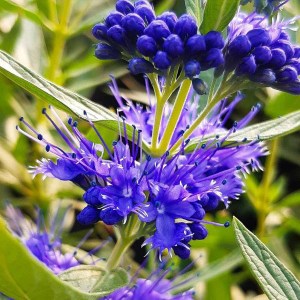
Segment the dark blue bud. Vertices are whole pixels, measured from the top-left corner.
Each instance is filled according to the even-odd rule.
[[[148,5],[146,6],[152,7],[148,0],[139,0],[135,2],[134,5],[136,7],[143,5]]]
[[[207,49],[215,48],[222,49],[224,46],[224,41],[221,33],[217,31],[210,31],[204,36],[205,38],[206,45]]]
[[[268,63],[271,59],[272,58],[272,54],[270,48],[266,46],[259,46],[255,48],[252,53],[254,56],[255,60],[257,64],[264,64]]]
[[[200,74],[201,68],[200,63],[198,61],[194,60],[190,60],[184,65],[184,69],[186,77],[191,78],[191,79],[196,76]]]
[[[129,61],[129,63],[128,68],[132,74],[136,75],[139,74],[143,74],[152,73],[154,72],[154,68],[152,64],[148,61],[142,58],[134,58]]]
[[[121,13],[125,15],[126,15],[133,12],[134,11],[134,7],[130,1],[128,0],[118,0],[116,4],[116,10]]]
[[[114,225],[121,221],[123,218],[122,216],[118,214],[116,210],[110,209],[105,209],[100,211],[100,218],[105,224],[110,225]]]
[[[122,13],[118,12],[113,12],[109,14],[105,20],[105,25],[106,23],[107,27],[111,27],[115,25],[120,25],[122,20],[124,16]]]
[[[238,57],[242,57],[246,55],[250,52],[251,48],[251,44],[247,36],[245,35],[241,35],[237,37],[233,40],[233,41],[229,43],[228,48],[228,53],[233,57],[237,56]]]
[[[117,59],[121,58],[121,53],[116,49],[109,45],[105,44],[99,43],[96,48],[95,51],[95,56],[99,59]]]
[[[277,48],[282,49],[285,53],[287,60],[292,58],[294,55],[294,49],[290,42],[285,40],[277,40],[272,46],[273,48]]]
[[[152,8],[147,5],[141,5],[135,8],[135,13],[137,13],[145,22],[145,23],[149,24],[151,22],[155,19],[155,14]]]
[[[276,73],[276,77],[277,81],[285,83],[292,82],[296,80],[297,80],[298,76],[298,72],[297,71],[294,67],[288,65],[286,66],[285,66]]]
[[[203,80],[199,78],[196,78],[192,80],[192,84],[194,89],[197,94],[202,95],[207,94],[208,90],[208,86],[207,85]]]
[[[93,36],[99,40],[106,40],[107,38],[107,30],[108,30],[106,25],[102,23],[98,23],[100,24],[97,24],[93,27],[92,32]]]
[[[241,61],[239,65],[237,67],[235,71],[235,73],[237,76],[248,75],[255,73],[256,69],[257,65],[256,67],[255,59],[253,55],[249,55],[251,56],[244,57]]]
[[[142,18],[138,15],[134,13],[131,13],[127,15],[122,19],[121,25],[129,36],[135,38],[143,34],[145,28],[145,24]]]
[[[300,95],[300,81],[296,81],[285,83],[279,83],[278,85],[274,86],[273,87],[279,90],[287,92],[291,94],[298,95]]]
[[[145,56],[150,57],[154,56],[158,50],[157,45],[154,39],[153,38],[146,35],[143,35],[139,37],[137,41],[137,48],[140,53]]]
[[[172,248],[175,254],[176,255],[182,259],[188,259],[190,255],[190,249],[185,247],[181,245],[175,245],[177,246],[173,246]]]
[[[275,69],[278,69],[285,65],[286,61],[286,57],[285,53],[282,49],[276,48],[271,50],[272,56],[272,57],[268,64],[268,67]]]
[[[285,40],[289,41],[290,39],[289,35],[285,32],[281,32],[279,36],[280,41],[281,40]]]
[[[165,22],[167,25],[170,31],[173,32],[175,25],[178,19],[175,13],[171,12],[165,12],[156,18],[158,19],[156,20],[161,20]]]
[[[169,29],[167,25],[164,21],[160,20],[156,20],[152,22],[146,27],[146,28],[144,32],[147,35],[155,39],[155,41],[159,43],[163,43],[164,39],[165,39],[171,34]]]
[[[220,196],[213,192],[210,192],[201,198],[200,202],[203,207],[205,210],[206,211],[210,211],[216,209],[218,205],[221,200]]]
[[[154,57],[153,60],[154,63],[156,68],[161,70],[165,70],[169,68],[171,66],[171,62],[169,58],[168,57],[167,53],[162,51],[158,51]]]
[[[100,219],[99,215],[99,211],[98,209],[88,205],[77,215],[77,218],[78,222],[84,225],[90,225],[95,223],[99,221]]]
[[[292,59],[290,60],[289,60],[288,64],[293,67],[297,70],[298,76],[300,73],[300,60],[298,59]]]
[[[189,224],[189,228],[190,227],[193,234],[193,240],[202,240],[206,238],[208,234],[208,232],[206,228],[202,225],[198,223],[191,223],[193,224]]]
[[[184,45],[181,39],[178,35],[174,34],[172,34],[168,36],[168,38],[164,41],[163,48],[163,49],[170,57],[175,59],[181,56],[184,52]]]
[[[192,56],[195,57],[200,55],[203,54],[204,51],[206,51],[206,45],[204,36],[196,34],[188,39],[185,46],[186,52],[188,56]]]
[[[262,68],[264,69],[258,69],[254,74],[250,75],[250,79],[255,82],[270,85],[276,81],[276,77],[274,72],[272,69],[268,69]]]
[[[114,25],[116,26],[112,26],[107,32],[107,35],[110,40],[115,43],[119,45],[126,46],[125,35],[126,37],[124,29],[120,26],[118,25]]]
[[[296,46],[298,47],[294,47],[294,58],[300,58],[300,47]]]
[[[260,29],[254,29],[248,32],[247,35],[248,38],[253,48],[254,47],[255,47],[269,44],[271,40],[269,34],[267,30],[258,28]]]
[[[178,35],[181,39],[185,41],[190,37],[196,34],[197,32],[197,25],[195,19],[191,16],[187,14],[185,14],[181,16],[176,23],[174,29],[174,33]]]
[[[205,65],[205,69],[218,67],[223,64],[224,64],[224,58],[223,54],[221,50],[216,48],[211,48],[206,54],[204,59]],[[203,69],[204,71],[204,68]]]
[[[88,204],[94,206],[98,206],[102,204],[99,199],[101,199],[101,187],[99,186],[93,186],[87,190],[83,196],[84,201]]]
[[[193,202],[192,204],[196,212],[195,213],[195,214],[191,217],[195,219],[202,220],[204,218],[205,214],[206,213],[201,204],[197,201],[198,202]]]

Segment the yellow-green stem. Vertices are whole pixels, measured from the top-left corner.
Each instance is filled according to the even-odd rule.
[[[257,227],[258,236],[261,238],[265,236],[265,222],[268,215],[270,203],[269,196],[269,192],[272,182],[274,174],[276,167],[276,163],[278,154],[279,144],[279,139],[274,139],[271,143],[270,150],[270,154],[266,161],[266,165],[261,185],[261,190],[262,192],[258,200],[259,202],[257,206],[258,220],[258,229]]]
[[[164,132],[159,145],[158,150],[161,154],[167,151],[172,137],[177,124],[181,114],[188,94],[190,90],[191,85],[191,81],[187,78],[182,84],[180,89],[178,92],[177,98],[176,98],[172,112],[169,118],[167,126]]]

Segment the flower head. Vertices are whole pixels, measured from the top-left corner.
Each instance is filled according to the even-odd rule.
[[[265,16],[254,13],[250,15],[240,14],[233,19],[229,26],[228,33],[228,42],[225,51],[225,70],[228,72],[234,71],[235,75],[245,80],[249,80],[263,86],[269,86],[279,90],[288,92],[294,94],[300,94],[300,83],[299,79],[300,71],[300,58],[299,47],[291,42],[287,30],[295,20],[284,22],[278,21],[274,23],[270,24]]]
[[[96,48],[95,53],[96,57],[100,59],[123,59],[128,61],[128,68],[133,74],[154,73],[161,75],[165,74],[170,67],[183,66],[185,70],[186,77],[191,78],[197,77],[202,71],[222,65],[224,61],[222,51],[224,44],[222,36],[219,32],[212,31],[204,35],[199,35],[196,22],[193,17],[187,14],[183,15],[178,18],[173,12],[166,12],[158,16],[156,16],[152,6],[148,1],[137,1],[133,4],[128,1],[118,0],[116,4],[116,11],[109,14],[103,23],[96,24],[92,30],[93,36],[100,41]]]

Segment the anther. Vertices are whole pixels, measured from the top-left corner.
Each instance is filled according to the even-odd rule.
[[[45,149],[48,153],[50,150],[50,145],[46,145]]]
[[[44,108],[42,110],[42,114],[46,114],[46,110],[48,109]]]
[[[225,185],[226,185],[227,181],[225,178],[223,181],[222,179],[222,184]]]
[[[228,221],[224,223],[224,227],[226,227],[226,228],[230,226],[230,222]]]
[[[19,120],[20,121],[22,122],[24,119],[24,117],[20,117]]]
[[[43,140],[43,138],[42,134],[38,134],[37,136],[38,140]]]

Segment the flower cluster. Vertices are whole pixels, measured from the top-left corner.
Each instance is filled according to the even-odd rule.
[[[240,14],[229,24],[228,43],[225,49],[225,69],[228,73],[234,70],[236,76],[247,79],[251,81],[265,86],[269,86],[279,90],[288,92],[294,94],[300,94],[300,83],[299,79],[300,71],[300,47],[292,44],[286,30],[290,22],[279,22],[269,25],[268,20],[265,16],[254,13],[248,16],[244,14]]]
[[[161,254],[164,250],[173,251],[182,258],[187,258],[190,254],[190,241],[194,239],[201,240],[207,236],[207,231],[204,225],[209,222],[203,220],[207,212],[216,209],[221,202],[227,207],[231,199],[237,199],[243,189],[243,185],[241,175],[261,168],[257,158],[266,154],[266,150],[264,146],[259,140],[239,145],[235,144],[225,145],[226,138],[231,134],[248,123],[258,110],[256,106],[241,122],[235,122],[231,130],[227,130],[223,127],[235,104],[242,99],[239,95],[228,107],[225,99],[217,106],[209,119],[204,121],[195,135],[200,138],[206,133],[213,133],[216,137],[205,143],[200,142],[191,153],[185,154],[185,148],[190,141],[182,141],[182,146],[178,153],[170,157],[168,151],[161,157],[152,157],[143,153],[141,145],[142,139],[142,132],[137,126],[148,127],[150,131],[146,134],[151,137],[151,124],[137,122],[133,126],[133,138],[129,142],[124,120],[122,139],[113,143],[111,151],[109,146],[105,144],[101,135],[92,122],[90,124],[100,139],[101,144],[95,144],[85,138],[77,128],[77,123],[70,119],[66,127],[51,106],[50,109],[57,120],[52,119],[44,108],[43,113],[56,129],[69,149],[64,149],[52,144],[33,128],[21,117],[21,122],[31,131],[32,136],[18,127],[19,131],[44,146],[48,152],[52,153],[58,157],[57,163],[44,159],[40,161],[38,166],[31,169],[34,175],[41,173],[45,176],[57,178],[61,180],[69,180],[82,187],[85,191],[83,198],[88,205],[78,214],[78,220],[84,224],[92,224],[101,220],[105,223],[111,225],[126,221],[131,214],[136,214],[141,222],[154,225],[148,227],[153,229],[143,245],[149,244]],[[174,142],[180,140],[184,131],[197,115],[191,114],[188,110],[184,110],[174,134]],[[129,119],[134,120],[135,109],[132,104],[132,110],[125,115]],[[110,159],[102,159],[104,147],[109,155]],[[147,121],[153,119],[154,110],[149,110]],[[228,227],[229,223],[217,225]],[[62,130],[55,124],[61,124]]]
[[[100,59],[124,59],[129,61],[128,68],[134,74],[147,73],[151,73],[155,72],[163,75],[169,68],[182,65],[184,69],[186,77],[191,78],[198,76],[200,72],[211,68],[215,68],[223,64],[224,60],[222,50],[224,43],[221,33],[214,31],[209,32],[205,35],[201,35],[197,33],[197,24],[193,17],[187,14],[183,15],[179,18],[172,12],[166,12],[156,17],[153,8],[147,0],[141,0],[137,1],[133,4],[127,0],[118,0],[116,4],[116,11],[109,14],[103,23],[95,25],[93,29],[93,34],[100,42],[97,46],[95,52],[96,57]]]
[[[79,265],[81,263],[74,257],[75,253],[62,253],[62,244],[59,236],[55,232],[54,228],[58,225],[55,219],[53,221],[52,231],[50,233],[41,227],[41,216],[39,213],[37,225],[25,219],[22,213],[18,210],[9,205],[6,210],[6,218],[11,229],[21,240],[30,252],[41,262],[50,269],[53,273],[58,274],[72,267]]]

